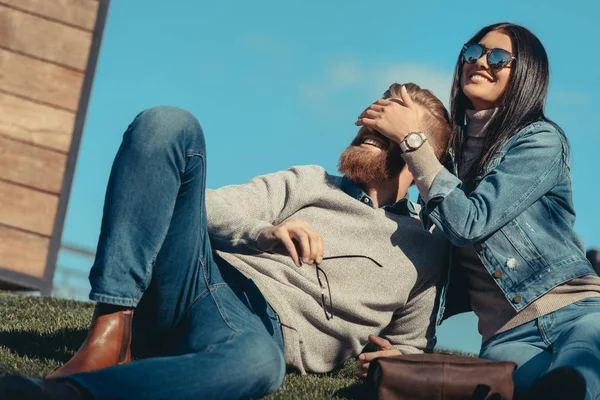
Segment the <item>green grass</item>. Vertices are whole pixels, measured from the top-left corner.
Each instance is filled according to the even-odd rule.
[[[84,340],[93,311],[93,304],[59,299],[16,295],[0,291],[0,375],[15,374],[43,377],[69,359]],[[314,375],[305,375],[289,374],[278,391],[269,396],[268,399],[294,399],[363,398],[367,396],[366,389],[358,379],[353,376],[355,363],[351,359],[339,370],[328,374]]]

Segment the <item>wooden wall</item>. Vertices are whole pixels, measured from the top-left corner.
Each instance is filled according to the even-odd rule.
[[[0,280],[14,286],[34,288],[47,293],[51,285],[69,193],[108,4],[108,0],[0,0]]]

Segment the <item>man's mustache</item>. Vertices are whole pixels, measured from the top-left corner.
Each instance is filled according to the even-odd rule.
[[[359,133],[355,139],[354,140],[352,144],[357,146],[361,144],[367,136],[372,136],[380,140],[384,144],[386,148],[388,147],[390,143],[390,139],[385,136],[379,132],[375,130],[372,130],[365,133]]]

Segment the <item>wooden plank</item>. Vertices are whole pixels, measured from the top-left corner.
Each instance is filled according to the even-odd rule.
[[[46,265],[46,259],[49,247],[49,239],[37,235],[16,230],[4,226],[0,226],[0,267],[10,270],[39,278],[43,278]]]
[[[71,141],[75,119],[75,113],[68,111],[62,110],[36,103],[20,98],[5,94],[0,92],[0,135],[11,137],[21,141],[47,147],[68,153]]]
[[[58,196],[45,193],[6,182],[0,181],[0,224],[18,228],[47,236],[51,236],[58,203]]]
[[[20,11],[0,4],[0,46],[73,68],[84,71],[86,67],[92,36],[91,32],[84,31]]]
[[[0,0],[0,3],[4,3],[29,12],[37,14],[91,31],[94,29],[98,7],[98,1],[94,0]]]
[[[66,163],[67,156],[53,151],[18,142],[4,137],[0,137],[0,179],[6,180],[57,194],[60,194]]]
[[[84,75],[83,73],[33,59],[0,48],[0,90],[6,91],[42,102],[76,111],[78,106],[79,98]]]

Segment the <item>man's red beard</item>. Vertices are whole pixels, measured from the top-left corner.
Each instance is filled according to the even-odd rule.
[[[351,145],[346,148],[340,157],[338,170],[354,182],[365,184],[386,181],[398,175],[405,165],[405,162],[401,155],[400,149],[396,146],[389,149],[382,149],[382,151],[377,153],[360,147],[360,142],[357,137]]]

